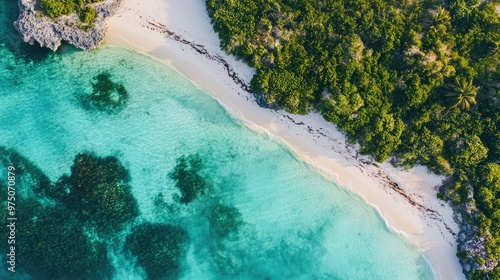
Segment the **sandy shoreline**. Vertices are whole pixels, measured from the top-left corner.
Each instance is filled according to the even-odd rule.
[[[458,233],[458,227],[452,218],[452,209],[436,198],[436,187],[440,185],[444,177],[428,174],[425,167],[414,167],[410,172],[398,170],[387,163],[380,164],[372,162],[368,157],[358,155],[356,146],[348,144],[345,137],[334,125],[323,120],[319,114],[313,113],[307,116],[290,115],[285,112],[265,109],[258,106],[253,96],[241,88],[229,75],[225,66],[196,51],[188,42],[201,45],[210,55],[222,58],[244,82],[249,83],[254,71],[233,57],[225,55],[219,48],[219,40],[212,28],[206,12],[203,0],[172,0],[168,1],[154,0],[146,2],[138,0],[124,0],[117,14],[108,21],[109,26],[107,43],[128,46],[150,55],[174,68],[191,80],[199,87],[213,96],[235,117],[251,128],[271,135],[284,142],[302,159],[320,170],[327,176],[335,180],[338,184],[351,190],[362,197],[369,203],[378,209],[390,228],[403,234],[424,251],[439,279],[465,279],[456,255],[456,243],[453,234]],[[168,38],[161,28],[156,27],[150,23],[164,25],[167,30],[176,33]]]

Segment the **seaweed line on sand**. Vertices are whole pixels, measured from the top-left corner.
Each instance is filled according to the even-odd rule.
[[[379,179],[384,183],[382,187],[387,187],[407,200],[408,203],[415,207],[429,218],[436,221],[444,226],[444,227],[454,238],[458,235],[452,230],[438,211],[425,206],[418,202],[395,182],[389,178],[387,174],[383,172],[381,167],[373,162],[361,159],[358,159],[356,154],[356,159],[359,163],[358,168],[362,169],[374,177]],[[158,22],[157,22],[147,21],[148,25],[147,28],[165,35],[168,38],[175,41],[189,46],[198,53],[205,56],[205,57],[222,65],[225,69],[228,75],[241,89],[255,97],[258,103],[262,106],[252,90],[225,60],[218,54],[212,54],[204,46],[185,39],[181,36],[170,30],[163,24]],[[296,125],[304,125],[304,122],[296,122],[293,118],[286,114],[280,114]],[[372,165],[377,168],[377,172],[369,171],[367,166]],[[317,130],[317,132],[324,137],[331,138],[323,132],[326,131],[321,128],[322,131]],[[316,133],[311,129],[307,129],[308,133],[312,135]],[[444,236],[443,232],[440,233]]]
[[[189,46],[194,49],[198,53],[204,55],[209,59],[223,65],[229,77],[246,92],[252,94],[254,93],[246,83],[239,76],[233,69],[228,62],[223,59],[220,55],[216,54],[211,54],[203,45],[192,42],[185,39],[173,32],[168,29],[165,25],[161,23],[148,21],[149,27],[153,30],[166,35],[167,38],[174,40],[181,43]]]

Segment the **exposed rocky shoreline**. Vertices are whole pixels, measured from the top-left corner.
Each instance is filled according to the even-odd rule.
[[[33,45],[36,41],[40,46],[48,48],[55,51],[61,44],[64,41],[80,49],[85,50],[96,48],[101,44],[105,37],[107,27],[105,21],[106,18],[113,15],[119,7],[121,0],[106,0],[93,4],[96,11],[96,16],[92,27],[85,30],[81,26],[80,20],[76,14],[64,15],[56,19],[52,19],[44,15],[38,8],[38,0],[19,0],[19,4],[20,14],[18,20],[13,23],[15,27],[21,35],[23,40]]]
[[[481,235],[479,228],[476,224],[478,219],[477,214],[477,210],[472,202],[468,202],[464,205],[455,205],[451,204],[455,214],[454,217],[460,229],[457,239],[458,256],[464,272],[467,276],[472,270],[479,270],[487,272],[493,270],[497,265],[496,263],[490,260],[483,263],[478,261],[480,259],[492,259],[488,256],[488,252],[486,248],[486,237]],[[473,197],[471,193],[470,198]]]

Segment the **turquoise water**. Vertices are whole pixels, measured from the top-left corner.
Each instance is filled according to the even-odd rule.
[[[231,118],[217,102],[172,69],[138,53],[118,47],[106,46],[94,51],[80,52],[67,48],[56,54],[43,54],[33,60],[14,51],[5,40],[0,48],[0,146],[14,150],[33,166],[26,169],[34,173],[37,168],[54,184],[64,175],[69,175],[76,155],[85,152],[101,158],[113,156],[128,170],[130,190],[137,202],[140,215],[110,238],[89,231],[88,240],[102,240],[108,248],[107,259],[113,268],[111,279],[142,279],[148,275],[147,269],[137,263],[135,258],[123,250],[126,237],[132,230],[132,226],[147,222],[174,225],[189,235],[184,252],[179,254],[178,270],[166,278],[200,279],[434,279],[430,268],[420,252],[401,237],[389,231],[376,211],[358,197],[326,180],[306,164],[298,160],[282,145],[243,126]],[[179,190],[169,174],[175,168],[177,158],[196,154],[203,164],[195,173],[205,184],[204,192],[187,204],[179,202]],[[83,100],[93,92],[92,84],[100,73],[108,73],[114,83],[123,85],[128,94],[126,106],[111,112],[87,106]],[[239,214],[212,221],[215,205],[225,205]],[[20,179],[18,189],[35,189],[36,180]],[[25,197],[42,197],[25,190]],[[34,278],[45,279],[41,273]],[[221,228],[230,234],[220,234]],[[14,277],[24,277],[22,271]]]

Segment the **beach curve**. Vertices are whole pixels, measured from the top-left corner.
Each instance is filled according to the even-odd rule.
[[[391,229],[405,235],[413,243],[423,250],[426,257],[432,265],[438,279],[466,279],[456,256],[456,244],[454,234],[458,233],[458,227],[454,221],[451,208],[436,197],[437,188],[442,182],[444,177],[428,174],[426,167],[416,167],[409,171],[405,171],[392,167],[388,162],[381,164],[372,161],[369,157],[358,155],[358,146],[349,144],[344,134],[332,124],[327,122],[317,113],[301,116],[291,115],[285,112],[262,108],[257,104],[255,97],[233,79],[225,65],[210,59],[204,54],[196,51],[188,42],[201,46],[208,52],[224,59],[241,81],[248,84],[255,71],[219,50],[219,40],[212,28],[202,0],[178,1],[174,0],[166,2],[155,0],[147,3],[136,0],[124,0],[116,15],[107,21],[109,26],[107,43],[131,47],[169,65],[194,82],[197,86],[213,96],[235,117],[251,128],[269,133],[287,145],[300,158],[319,170],[327,177],[360,196],[368,203],[375,207]],[[440,215],[427,213],[403,197],[400,192],[407,194],[412,201],[436,212]],[[170,38],[160,30],[162,26],[183,40],[177,40]]]

